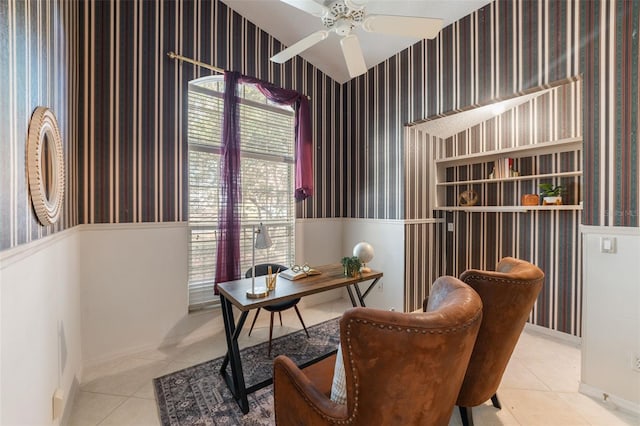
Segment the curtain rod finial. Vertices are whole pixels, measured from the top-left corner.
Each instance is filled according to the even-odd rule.
[[[167,54],[168,57],[172,59],[174,59],[178,56],[172,51],[169,51]]]

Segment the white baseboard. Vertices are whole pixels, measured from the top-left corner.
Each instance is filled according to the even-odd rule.
[[[82,367],[82,373],[80,377],[84,377],[86,372],[121,359],[130,357],[134,357],[139,354],[176,345],[189,345],[211,337],[224,330],[220,308],[214,308],[201,310],[188,314],[191,316],[199,315],[212,317],[217,316],[220,323],[218,327],[199,327],[200,329],[165,338],[163,341],[152,344],[143,345],[132,348],[107,356],[85,361]],[[323,293],[332,297],[328,299],[324,298],[313,298],[314,295],[303,298],[301,302],[307,307],[311,307],[346,297],[339,289]],[[237,318],[239,311],[234,310],[234,314]]]
[[[89,360],[85,360],[82,366],[81,382],[86,372],[124,358],[134,357],[139,354],[176,345],[189,345],[208,338],[219,332],[217,329],[206,329],[165,338],[162,342],[133,347],[104,357],[96,358]],[[207,310],[197,311],[197,314],[207,313]],[[219,329],[223,329],[222,324]],[[189,315],[195,315],[193,313]]]
[[[76,400],[79,389],[79,382],[76,376],[72,382],[72,383],[68,393],[67,401],[64,408],[62,417],[60,421],[60,425],[68,425],[70,420],[71,413],[73,412],[73,408]]]
[[[640,415],[640,404],[638,404],[610,394],[602,390],[585,384],[581,382],[579,385],[579,392],[583,394],[594,398],[608,405],[612,409],[619,409],[635,415]],[[604,399],[606,394],[606,400]]]
[[[581,338],[573,335],[555,330],[550,329],[546,327],[536,325],[529,323],[525,323],[525,331],[543,335],[572,344],[576,346],[580,346],[582,342]]]

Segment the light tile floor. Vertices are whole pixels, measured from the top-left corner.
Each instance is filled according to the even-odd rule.
[[[609,407],[601,402],[578,393],[580,361],[580,349],[575,344],[526,330],[521,337],[502,381],[498,394],[503,408],[497,411],[489,402],[473,409],[475,425],[508,425],[549,426],[588,425],[608,426],[625,425],[640,425],[640,417]],[[153,378],[223,355],[226,347],[222,324],[216,321],[212,337],[188,344],[171,346],[112,361],[85,373],[70,418],[70,426],[133,426],[160,425],[158,417],[152,382]],[[349,305],[348,300],[338,300],[302,309],[303,318],[308,326],[339,316]],[[249,346],[268,340],[269,314],[262,311],[250,338],[245,331],[239,341],[241,347]],[[275,319],[274,338],[302,328],[293,309],[283,313],[283,327]],[[449,426],[462,425],[456,408],[451,419]],[[253,316],[251,312],[244,327],[247,331]]]

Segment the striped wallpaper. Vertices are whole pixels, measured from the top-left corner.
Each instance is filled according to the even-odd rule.
[[[444,29],[436,40],[423,41],[373,67],[368,73],[341,86],[298,57],[283,66],[268,62],[268,56],[282,47],[279,42],[216,0],[172,1],[87,1],[83,2],[10,0],[2,3],[2,46],[8,54],[1,57],[0,68],[11,84],[1,86],[2,132],[10,133],[3,144],[0,210],[3,223],[0,249],[17,245],[75,223],[176,221],[186,219],[184,95],[187,82],[209,72],[166,58],[169,50],[305,92],[311,96],[316,158],[316,196],[298,206],[298,217],[405,218],[403,124],[481,103],[582,73],[585,85],[585,225],[638,226],[639,185],[637,137],[638,109],[638,1],[496,1]],[[26,118],[32,109],[19,94],[29,89],[31,98],[49,96],[68,116],[62,124],[67,143],[72,185],[61,224],[50,230],[38,228],[26,199],[20,146]],[[65,64],[65,72],[47,72]]]
[[[345,217],[401,219],[411,216],[403,210],[405,205],[403,137],[403,124],[499,99],[562,79],[582,75],[584,83],[585,194],[583,222],[588,225],[625,226],[638,227],[640,175],[638,168],[640,153],[637,146],[639,85],[638,62],[639,2],[627,0],[579,1],[575,0],[561,1],[498,0],[447,27],[435,40],[423,41],[374,67],[366,74],[344,84],[345,129],[344,142],[346,155],[354,157],[354,166],[345,170]]]
[[[82,223],[169,222],[187,220],[185,96],[188,82],[211,72],[169,59],[165,54],[171,50],[226,69],[236,70],[310,95],[314,139],[316,195],[296,206],[298,217],[331,217],[344,209],[342,170],[347,160],[341,147],[343,126],[341,112],[343,98],[341,86],[302,59],[296,58],[282,66],[270,62],[268,58],[283,47],[279,42],[216,0],[176,1],[113,1],[11,0],[0,4],[0,45],[8,55],[0,55],[0,75],[7,76],[8,84],[0,85],[0,128],[3,134],[0,150],[0,250],[17,246],[57,231]],[[63,137],[67,171],[67,188],[61,220],[55,226],[40,227],[29,203],[24,166],[25,141],[29,115],[37,104],[51,106],[59,119]]]
[[[490,212],[448,212],[443,215],[445,221],[453,225],[453,232],[445,232],[444,224],[436,225],[441,233],[435,239],[428,235],[413,235],[405,241],[407,249],[407,270],[426,248],[435,253],[446,251],[445,268],[448,274],[458,276],[468,268],[487,269],[492,270],[502,257],[511,256],[531,261],[546,272],[545,284],[530,318],[531,323],[576,335],[581,335],[581,300],[582,276],[581,242],[578,227],[581,221],[581,212],[574,210],[560,211],[538,211],[522,213]],[[582,129],[582,82],[579,80],[561,85],[515,108],[445,140],[429,136],[420,129],[426,125],[419,125],[407,133],[407,143],[424,151],[439,152],[445,157],[473,154],[484,151],[538,144],[569,138],[580,138]],[[519,205],[521,194],[538,193],[537,183],[551,179],[546,179],[476,184],[472,187],[480,195],[481,205]],[[532,156],[515,160],[515,168],[524,176],[539,173],[570,172],[582,169],[582,157],[580,151]],[[491,171],[491,163],[480,163],[468,166],[450,167],[447,172],[450,180],[485,179]],[[566,205],[579,204],[581,197],[581,177],[563,177],[552,180],[564,188],[563,200]],[[416,212],[422,217],[431,217],[431,207],[423,198],[424,192],[407,193],[407,212]],[[430,283],[411,282],[406,280],[406,299],[412,309],[419,307],[420,296],[425,296]],[[416,171],[407,175],[407,184],[429,180],[430,163],[427,158],[421,167],[406,166]],[[468,186],[449,187],[446,191],[447,205],[456,206],[459,192]],[[417,294],[418,298],[410,299],[412,293]]]
[[[78,164],[79,174],[79,215],[82,223],[159,222],[187,220],[186,94],[188,81],[211,73],[207,70],[169,59],[165,53],[172,51],[226,69],[234,70],[310,95],[316,158],[316,196],[298,206],[298,217],[331,216],[340,209],[342,194],[341,114],[335,112],[341,105],[342,93],[339,85],[302,59],[296,58],[281,67],[267,59],[282,48],[279,42],[218,1],[161,1],[157,2],[121,1],[106,2],[93,0],[80,5],[80,22],[84,30],[80,40],[83,62],[79,83],[83,89],[79,107],[83,114],[79,131]]]
[[[428,271],[426,282],[441,269],[430,270],[424,265],[433,264],[432,252],[446,260],[446,273],[458,274],[467,267],[493,267],[500,256],[515,253],[536,260],[550,277],[534,314],[534,323],[580,335],[580,269],[578,224],[638,227],[640,175],[638,167],[640,156],[637,145],[638,115],[638,39],[640,2],[634,1],[503,1],[494,2],[444,29],[436,40],[421,42],[376,66],[366,74],[345,84],[346,129],[345,148],[347,152],[368,153],[358,157],[357,167],[345,171],[346,188],[345,195],[350,202],[344,214],[350,217],[406,219],[406,287],[405,310],[419,307],[425,279],[411,273],[422,268]],[[584,143],[583,212],[521,214],[455,214],[457,246],[450,237],[443,254],[436,224],[420,224],[425,231],[415,232],[422,215],[429,189],[422,184],[398,179],[398,173],[404,178],[415,169],[417,158],[404,151],[405,133],[401,125],[429,117],[464,109],[579,75],[583,76],[583,133]],[[528,230],[530,236],[504,242],[503,237],[521,228]],[[487,252],[483,259],[477,258],[481,246],[495,245],[495,252]],[[422,266],[416,266],[416,259],[424,259]],[[561,237],[553,242],[544,238]]]
[[[445,274],[446,266],[445,260],[446,248],[445,234],[443,226],[444,220],[432,214],[432,207],[429,203],[433,190],[430,173],[430,164],[435,155],[436,145],[440,139],[428,135],[417,126],[406,129],[404,140],[404,174],[403,178],[405,187],[404,210],[406,215],[405,234],[405,279],[404,310],[413,311],[421,308],[423,299],[428,296],[431,285],[438,277]]]
[[[78,68],[77,46],[78,34],[77,17],[79,5],[75,2],[52,0],[41,1],[5,0],[0,2],[0,73],[2,79],[0,86],[0,251],[32,241],[78,224],[76,209],[77,193],[75,187],[77,172],[75,165],[78,113],[77,105],[78,87],[76,83]],[[47,106],[55,113],[61,131],[66,169],[66,185],[63,208],[59,219],[54,225],[40,226],[32,207],[28,187],[26,164],[26,148],[28,125],[32,113],[37,106]]]
[[[405,244],[406,258],[405,303],[408,310],[418,309],[434,278],[445,272],[458,276],[467,268],[492,269],[503,256],[514,256],[537,263],[547,273],[545,286],[531,317],[531,323],[574,334],[580,335],[581,295],[581,249],[578,231],[582,213],[573,211],[552,212],[546,211],[522,213],[473,213],[457,212],[434,215],[430,192],[432,187],[431,162],[439,151],[443,157],[456,156],[582,136],[582,82],[578,80],[559,85],[552,90],[515,108],[445,140],[426,134],[428,123],[408,127],[405,136],[405,176],[407,221]],[[473,185],[484,205],[517,205],[523,193],[537,193],[537,180]],[[535,171],[544,173],[580,170],[582,165],[581,154],[570,152],[516,159],[515,169],[528,176]],[[447,169],[452,180],[483,179],[490,173],[491,164],[484,163]],[[564,195],[566,204],[578,204],[581,198],[581,177],[569,177],[556,180],[568,190]],[[447,187],[447,205],[457,205],[457,194],[467,187]],[[437,221],[441,217],[454,226],[453,233],[446,232],[445,224]],[[420,221],[422,230],[414,231]]]

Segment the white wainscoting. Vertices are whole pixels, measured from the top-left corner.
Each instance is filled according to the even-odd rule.
[[[83,225],[81,244],[82,260],[80,271],[82,286],[82,334],[84,365],[88,366],[123,355],[159,347],[179,340],[189,333],[197,332],[198,325],[192,323],[195,317],[188,314],[187,271],[188,248],[186,223],[126,224]]]
[[[81,242],[82,262],[80,268],[82,287],[82,342],[84,365],[91,366],[120,356],[209,335],[220,330],[222,322],[219,310],[209,311],[205,314],[187,314],[187,223],[166,224],[128,224],[82,225]],[[368,306],[402,311],[403,289],[404,226],[402,221],[336,218],[298,220],[296,226],[296,262],[317,265],[338,262],[342,256],[351,255],[353,246],[360,241],[369,241],[377,252],[370,266],[383,271],[382,288],[373,290],[367,298]],[[342,290],[304,297],[302,304],[309,306],[346,296]]]
[[[0,407],[1,424],[60,424],[60,419],[52,422],[51,401],[56,388],[62,389],[66,400],[72,399],[75,383],[82,382],[82,371],[119,357],[184,341],[191,341],[221,331],[222,321],[219,309],[188,315],[187,300],[187,276],[188,236],[186,223],[159,223],[155,224],[106,224],[82,225],[0,253],[0,337],[1,345],[0,392],[2,396]],[[341,257],[350,255],[356,242],[366,241],[373,245],[376,254],[370,266],[385,273],[379,288],[373,289],[367,298],[368,307],[402,310],[403,290],[404,227],[402,221],[339,218],[299,220],[296,226],[297,261],[317,265],[337,262]],[[302,303],[308,306],[345,296],[346,292],[338,290],[304,298]]]
[[[344,219],[338,218],[326,218],[324,219],[301,219],[296,221],[295,240],[296,264],[302,264],[306,263],[312,266],[318,266],[338,262],[342,251],[343,229],[343,223]],[[311,306],[346,296],[346,291],[340,289],[304,297],[301,301],[302,306]]]
[[[52,398],[57,388],[62,390],[65,404],[69,406],[68,401],[73,399],[74,384],[82,368],[82,350],[80,301],[81,285],[79,278],[79,241],[80,233],[76,227],[0,253],[0,346],[1,350],[0,379],[0,425],[61,425],[61,418],[52,420]]]
[[[375,255],[369,266],[373,269],[382,271],[385,275],[366,298],[367,307],[403,311],[404,285],[404,221],[391,220],[336,218],[326,219],[303,219],[296,222],[296,262],[306,262],[313,266],[339,262],[342,257],[352,255],[353,247],[359,242],[366,241],[374,247]],[[309,305],[337,298],[335,291],[318,295],[305,297],[302,302]],[[339,297],[348,297],[345,290],[335,290],[340,292]],[[363,283],[359,286],[364,291],[368,283]]]
[[[343,251],[346,255],[352,255],[353,247],[359,242],[365,241],[373,246],[375,253],[373,260],[367,265],[373,269],[381,271],[385,274],[366,299],[367,306],[387,310],[392,309],[402,312],[404,308],[404,266],[405,262],[404,243],[404,221],[396,220],[354,219],[344,219],[344,228]],[[365,288],[364,283],[361,288]]]
[[[583,226],[581,230],[583,237],[584,280],[583,285],[583,328],[581,379],[580,392],[602,399],[606,393],[610,402],[633,412],[640,413],[640,372],[632,370],[632,360],[636,357],[640,357],[640,228],[605,227]],[[615,253],[605,253],[601,251],[602,239],[614,239]]]

